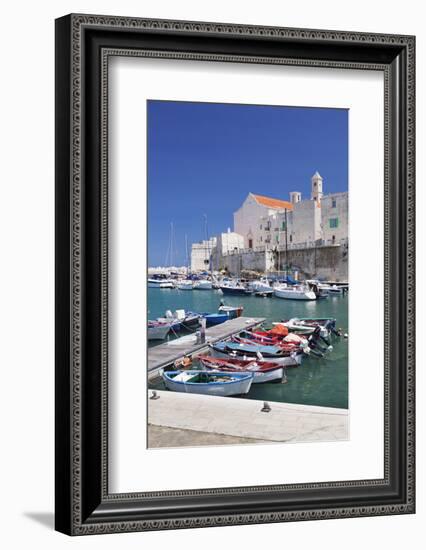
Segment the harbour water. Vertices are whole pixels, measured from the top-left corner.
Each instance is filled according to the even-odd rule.
[[[251,296],[225,296],[219,291],[184,291],[173,289],[158,289],[148,288],[148,300],[149,318],[154,319],[163,316],[166,310],[183,309],[196,312],[216,312],[222,299],[227,305],[244,305],[244,316],[262,317],[266,318],[265,324],[275,321],[297,317],[332,317],[337,319],[337,328],[341,328],[343,333],[348,333],[348,296],[338,296],[316,301],[283,300],[274,297],[266,298]],[[287,368],[287,383],[269,383],[252,385],[250,392],[244,399],[254,399],[267,401],[342,408],[348,408],[348,338],[333,338],[333,351],[323,358],[307,357],[299,368]],[[163,389],[162,382],[157,382],[149,386]]]

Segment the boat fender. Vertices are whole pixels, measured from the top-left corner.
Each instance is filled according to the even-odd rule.
[[[348,338],[348,334],[346,333],[343,335],[346,340]]]

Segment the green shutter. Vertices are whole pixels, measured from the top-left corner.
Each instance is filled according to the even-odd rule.
[[[332,228],[337,228],[338,226],[338,218],[330,218],[329,221],[329,227]]]

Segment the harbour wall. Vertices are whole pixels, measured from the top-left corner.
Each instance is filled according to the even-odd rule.
[[[335,245],[289,249],[286,255],[285,251],[261,250],[245,250],[222,256],[219,261],[221,269],[226,269],[233,276],[239,276],[243,270],[257,271],[261,273],[268,271],[284,271],[288,269],[299,272],[301,278],[314,278],[319,277],[334,281],[348,281],[348,247],[347,243]]]

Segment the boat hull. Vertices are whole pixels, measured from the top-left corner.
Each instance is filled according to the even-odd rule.
[[[251,293],[252,292],[244,288],[235,288],[231,287],[221,286],[220,289],[224,294],[231,295],[245,296]]]
[[[283,374],[283,366],[277,366],[277,368],[269,371],[264,372],[252,371],[254,376],[253,379],[253,384],[272,382],[278,380],[282,380]],[[223,372],[222,369],[208,366],[208,370],[218,372]],[[232,372],[227,370],[226,372]],[[249,370],[245,372],[250,372]]]
[[[170,289],[174,288],[174,287],[173,283],[169,282],[161,282],[152,281],[148,282],[148,288],[168,289]]]
[[[205,316],[207,326],[209,326],[221,324],[228,320],[229,316],[225,313],[221,314],[210,314]]]
[[[227,397],[227,396],[248,394],[254,379],[253,373],[215,373],[211,378],[219,377],[222,378],[229,378],[229,381],[223,382],[194,383],[188,382],[174,381],[169,372],[163,372],[162,378],[167,389],[177,392]]]
[[[148,340],[164,340],[169,332],[170,330],[170,325],[160,325],[156,326],[148,327],[147,333],[148,337]]]
[[[196,290],[211,290],[213,289],[213,285],[211,281],[195,281],[193,285],[193,289]]]
[[[267,357],[267,362],[272,362],[283,367],[296,367],[300,366],[302,362],[303,356],[302,354],[292,354],[292,355],[280,357]],[[241,357],[246,357],[255,359],[257,355],[243,354],[240,355],[236,353],[235,354],[229,353],[225,351],[221,351],[212,347],[211,352],[211,356],[223,359],[228,359],[236,357],[243,358]]]
[[[229,319],[233,319],[241,316],[243,311],[243,307],[242,306],[238,307],[226,306],[223,305],[218,308],[218,312],[221,314],[227,314],[227,315]]]
[[[316,300],[316,296],[314,292],[310,291],[302,291],[290,289],[274,289],[274,295],[278,298],[284,299],[299,300],[303,300],[307,301],[312,300]]]

